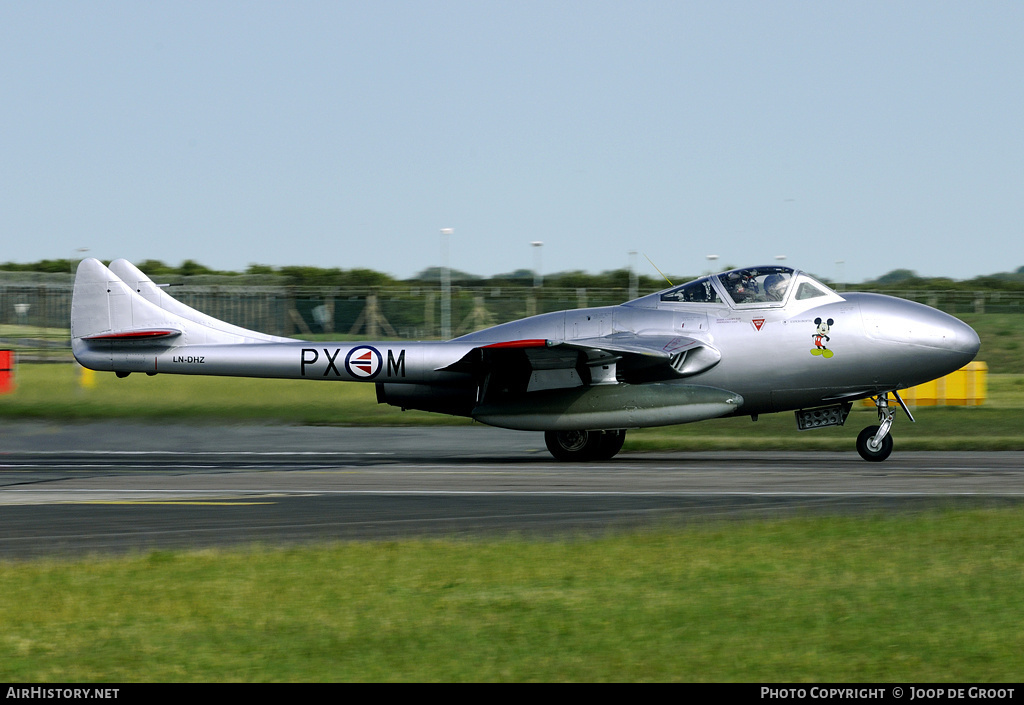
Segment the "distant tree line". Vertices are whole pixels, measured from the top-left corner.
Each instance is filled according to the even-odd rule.
[[[922,277],[912,270],[906,269],[896,269],[876,279],[855,285],[859,288],[870,289],[942,290],[995,290],[1024,291],[1024,265],[1014,271],[980,276],[966,280],[955,280],[943,277]]]
[[[441,277],[441,267],[426,268],[411,279],[399,280],[385,273],[363,268],[348,269],[252,264],[243,272],[215,270],[188,258],[176,267],[150,258],[136,265],[149,276],[158,278],[187,277],[198,275],[238,276],[243,274],[279,277],[282,285],[310,287],[357,287],[362,288],[437,284]],[[953,290],[993,290],[1024,291],[1024,265],[1014,271],[981,276],[966,280],[956,280],[940,277],[922,277],[910,269],[895,269],[878,278],[853,285],[860,289]],[[609,289],[629,289],[631,272],[624,268],[593,274],[577,270],[543,275],[544,286],[564,288]],[[451,283],[462,286],[529,287],[534,284],[534,272],[526,268],[486,278],[457,270],[451,270]],[[0,263],[0,271],[52,273],[72,273],[79,261],[68,259],[47,259],[32,263]],[[657,290],[669,285],[664,279],[638,274],[637,285],[641,291]],[[697,275],[669,276],[677,284],[693,279]]]

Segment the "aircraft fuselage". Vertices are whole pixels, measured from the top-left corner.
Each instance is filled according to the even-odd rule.
[[[872,431],[872,444],[882,444],[892,420],[883,400],[885,393],[917,385],[957,370],[975,357],[979,347],[978,334],[958,319],[922,304],[877,294],[837,293],[803,272],[776,266],[731,270],[618,305],[543,314],[495,326],[450,341],[314,342],[268,336],[219,321],[174,301],[129,263],[119,260],[108,269],[93,259],[80,264],[72,310],[72,341],[75,357],[86,367],[125,375],[133,372],[304,379],[375,383],[378,401],[405,408],[468,416],[493,426],[553,432],[599,432],[610,449],[586,451],[609,457],[621,446],[621,429],[682,423],[730,415],[748,415],[842,405],[859,398],[876,397],[883,425]],[[857,445],[867,459],[883,459],[889,450],[863,449],[864,438]]]

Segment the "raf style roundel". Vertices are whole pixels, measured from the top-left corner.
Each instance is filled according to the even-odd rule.
[[[360,346],[351,350],[345,358],[345,369],[354,378],[367,380],[375,377],[380,372],[382,365],[382,356],[378,350],[370,346]]]

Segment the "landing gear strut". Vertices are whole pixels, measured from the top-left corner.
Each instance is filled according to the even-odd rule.
[[[874,398],[878,414],[879,426],[870,426],[862,430],[857,439],[857,450],[861,457],[870,462],[881,462],[888,458],[893,448],[893,441],[890,431],[894,418],[894,411],[889,407],[888,393],[883,393]],[[894,389],[892,393],[912,423],[914,419],[908,408],[899,395]]]
[[[562,461],[580,462],[609,460],[621,450],[625,437],[625,430],[585,431],[572,431],[545,431],[545,440],[547,448],[556,459]]]

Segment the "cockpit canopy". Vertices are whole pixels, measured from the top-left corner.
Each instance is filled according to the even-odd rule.
[[[741,268],[701,278],[663,292],[659,298],[663,302],[712,303],[726,303],[736,307],[778,307],[784,305],[791,294],[795,301],[837,295],[826,286],[808,275],[785,266],[769,265],[768,266]]]

